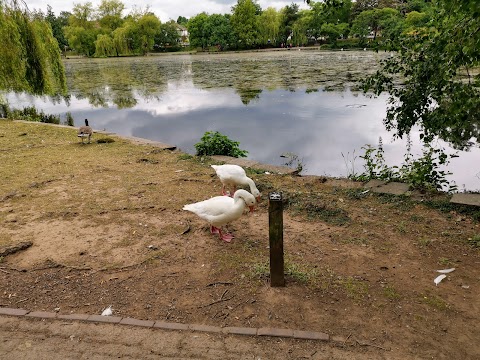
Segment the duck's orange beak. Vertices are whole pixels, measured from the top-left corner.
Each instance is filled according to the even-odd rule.
[[[254,212],[254,206],[249,206],[250,211],[251,212],[249,213]]]

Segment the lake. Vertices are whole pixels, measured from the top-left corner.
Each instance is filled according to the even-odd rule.
[[[285,153],[296,154],[304,166],[303,174],[327,175],[337,177],[346,176],[353,171],[363,172],[362,147],[368,144],[377,146],[380,136],[383,141],[386,158],[389,164],[401,164],[406,148],[404,140],[392,141],[392,134],[386,131],[382,121],[386,113],[386,96],[375,98],[365,96],[355,88],[359,78],[376,70],[379,60],[392,54],[363,51],[322,51],[293,49],[280,51],[199,55],[165,55],[134,58],[104,59],[65,59],[69,96],[69,100],[30,96],[25,94],[8,94],[7,99],[13,108],[34,105],[47,113],[60,114],[63,120],[67,111],[73,115],[76,127],[82,125],[86,117],[94,129],[105,130],[122,135],[140,137],[172,144],[189,153],[194,154],[194,146],[206,131],[217,131],[240,143],[240,148],[249,151],[248,158],[262,162],[278,165],[285,164],[286,159],[279,156]],[[480,149],[476,147],[467,152],[459,152],[460,157],[453,160],[447,169],[455,174],[448,179],[456,182],[460,190],[480,190]],[[414,155],[422,153],[417,131],[411,134]]]

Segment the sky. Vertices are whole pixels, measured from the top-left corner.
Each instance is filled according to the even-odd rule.
[[[235,0],[148,0],[144,1],[126,0],[121,1],[125,6],[125,10],[124,15],[126,15],[134,8],[141,9],[145,9],[148,4],[150,10],[158,16],[162,22],[173,20],[177,20],[179,16],[190,18],[202,12],[210,14],[220,14],[231,13],[231,8],[238,2]],[[51,6],[54,13],[58,16],[61,11],[71,11],[75,3],[79,4],[83,4],[87,2],[86,0],[80,0],[76,1],[68,0],[26,0],[25,2],[30,10],[40,10],[46,13],[47,5]],[[303,0],[259,0],[258,2],[263,9],[270,7],[276,8],[278,10],[293,2],[298,4],[301,10],[308,8]],[[89,0],[96,8],[101,2],[101,0]]]

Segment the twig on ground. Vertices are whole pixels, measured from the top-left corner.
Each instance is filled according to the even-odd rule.
[[[202,308],[206,307],[222,302],[231,300],[235,295],[232,296],[228,298],[224,298],[225,294],[229,291],[228,290],[227,288],[223,293],[221,297],[217,300],[211,303],[204,305],[199,306],[196,308]]]
[[[0,249],[0,256],[6,256],[26,249],[33,245],[33,242],[29,241],[25,241],[27,242],[21,242],[21,243],[5,247],[5,248]]]
[[[224,298],[225,294],[229,291],[228,290],[227,288],[223,293],[221,297],[220,296],[220,300]]]
[[[219,285],[232,285],[235,283],[229,282],[222,282],[218,281],[220,282],[215,282],[207,284],[206,287],[214,286]]]
[[[383,347],[373,344],[366,343],[362,343],[356,339],[354,340],[361,346],[369,346],[381,349],[385,351],[390,351],[390,349],[387,349]]]
[[[191,229],[190,224],[191,223],[187,223],[187,228],[179,235],[183,235],[189,232],[190,232]]]
[[[20,269],[9,267],[0,267],[0,269],[4,269],[11,270],[19,272],[26,272],[26,270]]]

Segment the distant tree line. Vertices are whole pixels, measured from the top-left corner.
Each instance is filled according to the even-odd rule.
[[[394,50],[398,49],[399,39],[403,36],[414,33],[429,23],[438,9],[434,0],[342,0],[308,1],[309,9],[300,10],[297,2],[278,10],[272,7],[263,10],[256,0],[238,0],[229,14],[208,14],[203,12],[189,19],[181,16],[175,21],[163,22],[147,7],[143,9],[137,8],[124,16],[125,6],[120,0],[103,0],[96,8],[89,2],[75,4],[71,12],[62,12],[56,17],[49,5],[46,15],[38,14],[51,24],[52,31],[62,51],[69,49],[86,56],[106,57],[115,56],[142,55],[152,51],[177,50],[188,41],[191,47],[205,49],[246,49],[272,47],[323,44],[327,47],[370,47]],[[182,38],[182,27],[188,28],[189,39]]]
[[[103,0],[98,7],[94,7],[91,2],[81,3],[75,3],[71,12],[61,12],[59,16],[56,16],[49,5],[45,19],[50,23],[54,35],[62,52],[69,49],[78,54],[87,56],[104,57],[138,55],[143,55],[152,51],[166,49],[178,49],[182,40],[179,30],[179,23],[172,20],[163,24],[158,17],[146,7],[145,9],[136,8],[124,17],[125,4],[118,0]],[[179,22],[185,24],[186,18],[179,17]]]

